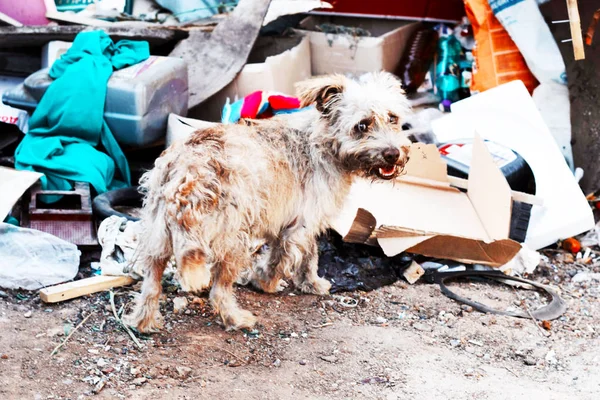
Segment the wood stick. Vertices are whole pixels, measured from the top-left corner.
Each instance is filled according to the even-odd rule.
[[[50,287],[40,290],[40,296],[42,300],[47,303],[54,303],[110,289],[116,287],[128,285],[132,284],[135,280],[128,276],[112,276],[100,275]]]
[[[116,309],[114,301],[114,294],[112,290],[109,293],[111,306],[114,316],[117,321],[121,326],[128,334],[134,342],[139,349],[142,349],[143,347],[139,341],[133,333],[129,328],[122,320],[118,315]]]
[[[69,334],[59,345],[55,347],[50,356],[51,357],[57,353],[59,349],[65,345],[66,343],[71,337],[87,320],[92,314],[90,313],[72,330]]]
[[[585,53],[579,13],[577,0],[567,0],[567,6],[570,24],[570,29],[573,42],[574,56],[575,60],[581,60],[585,59]]]

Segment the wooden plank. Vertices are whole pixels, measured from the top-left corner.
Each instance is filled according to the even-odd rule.
[[[570,28],[574,52],[574,56],[575,60],[581,60],[585,59],[585,53],[579,13],[577,0],[567,0],[567,6],[570,24]]]
[[[0,48],[13,48],[40,47],[51,41],[57,40],[64,41],[73,41],[76,35],[83,31],[93,30],[98,28],[80,25],[64,26],[48,26],[0,27]],[[133,40],[144,40],[148,41],[151,47],[160,46],[169,43],[174,43],[188,36],[188,32],[184,30],[174,27],[149,27],[141,28],[137,27],[115,26],[101,28],[115,41],[126,39]]]
[[[128,276],[112,276],[100,275],[54,286],[46,288],[40,290],[40,296],[41,300],[47,303],[55,303],[106,290],[116,287],[130,285],[136,281]]]

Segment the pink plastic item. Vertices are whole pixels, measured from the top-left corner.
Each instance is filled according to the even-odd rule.
[[[0,11],[25,25],[47,25],[50,21],[45,17],[46,11],[45,0],[0,0]]]

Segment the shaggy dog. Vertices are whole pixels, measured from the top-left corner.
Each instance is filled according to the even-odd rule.
[[[187,291],[200,291],[210,286],[210,302],[228,330],[254,326],[256,319],[251,312],[241,309],[236,302],[233,285],[242,273],[246,273],[254,285],[269,293],[280,291],[289,277],[301,292],[323,295],[329,293],[330,283],[317,275],[318,251],[316,237],[328,228],[341,207],[355,175],[391,181],[401,172],[408,159],[409,142],[400,127],[410,110],[399,81],[389,73],[371,73],[354,80],[338,75],[315,78],[298,84],[298,95],[303,106],[315,105],[306,110],[266,120],[246,120],[234,125],[220,125],[195,132],[187,140],[173,144],[156,160],[155,167],[142,177],[142,189],[146,194],[141,218],[143,227],[138,256],[146,271],[141,295],[128,323],[144,332],[160,329],[159,297],[161,293],[161,278],[169,258],[175,257],[181,287]],[[258,241],[264,242],[268,251],[253,259],[253,246]]]

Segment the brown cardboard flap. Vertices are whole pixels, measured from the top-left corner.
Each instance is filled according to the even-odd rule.
[[[489,237],[496,240],[508,238],[510,228],[512,200],[510,187],[501,171],[495,163],[480,136],[476,134],[473,141],[473,151],[468,180],[468,196],[472,205]]]
[[[481,241],[444,235],[437,235],[421,241],[417,244],[404,250],[410,253],[414,253],[436,258],[450,259],[468,263],[476,263],[494,266],[500,266],[506,264],[518,253],[521,248],[521,244],[509,239],[500,240],[489,243]],[[405,243],[405,238],[378,238],[378,242],[387,256],[393,256],[402,251],[397,251],[399,241],[403,246]]]
[[[361,208],[360,207],[357,211],[355,218],[349,231],[344,237],[344,241],[352,243],[367,243],[372,233],[376,227],[376,220],[374,216],[369,212]]]

